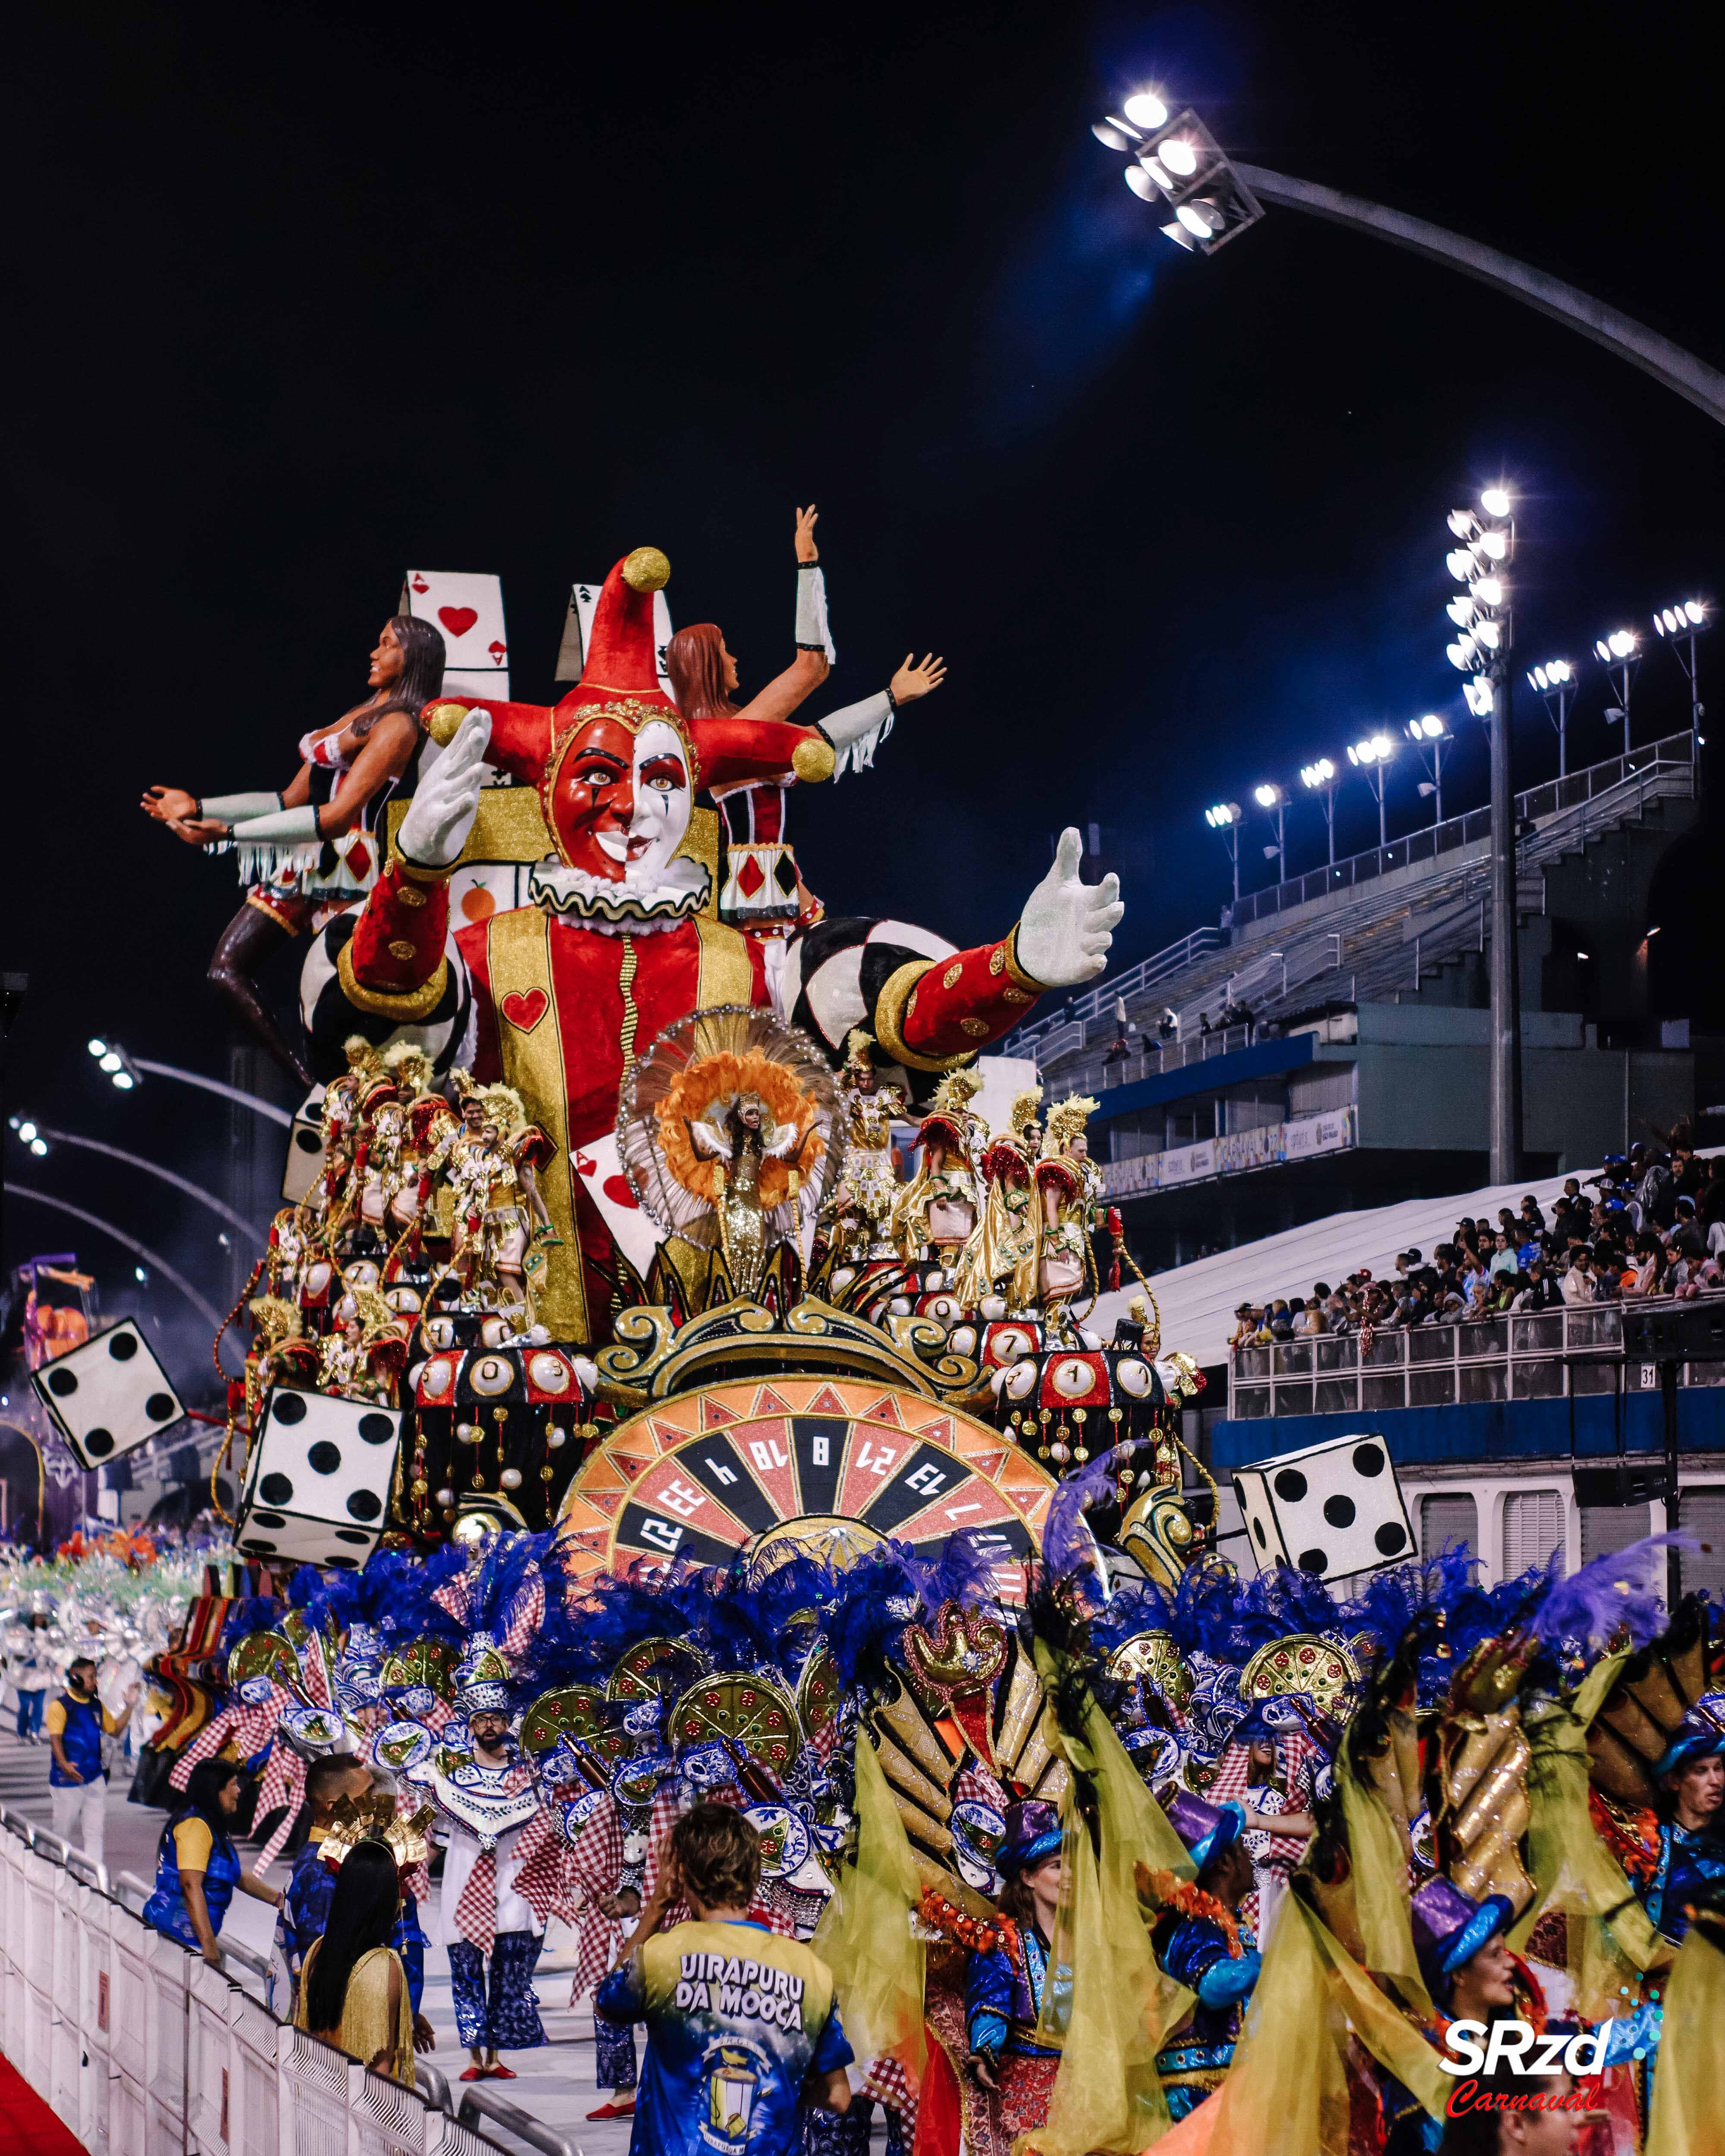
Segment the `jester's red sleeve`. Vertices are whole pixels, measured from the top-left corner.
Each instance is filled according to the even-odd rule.
[[[350,940],[337,954],[337,968],[344,993],[359,1008],[407,1019],[436,1005],[448,977],[445,942],[449,920],[448,870],[416,868],[398,859],[390,864],[371,893]]]
[[[888,978],[875,1002],[875,1033],[882,1048],[911,1070],[945,1071],[958,1067],[1018,1025],[1044,989],[1015,962],[1015,932],[1002,941],[936,959],[911,961]]]

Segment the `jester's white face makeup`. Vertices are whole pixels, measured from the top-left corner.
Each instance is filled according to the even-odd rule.
[[[692,782],[685,746],[669,720],[649,719],[635,732],[601,711],[578,728],[560,759],[552,798],[552,812],[561,850],[570,865],[599,880],[648,888],[658,886],[688,829],[692,803]]]

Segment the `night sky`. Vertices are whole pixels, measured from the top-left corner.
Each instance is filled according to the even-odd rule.
[[[907,913],[963,943],[1007,928],[1065,820],[1106,825],[1125,875],[1125,960],[1217,916],[1228,870],[1200,811],[1375,728],[1437,710],[1463,734],[1445,783],[1450,813],[1483,798],[1485,752],[1445,658],[1445,511],[1503,475],[1519,495],[1517,649],[1529,665],[1690,594],[1722,595],[1719,429],[1674,395],[1574,335],[1435,265],[1283,210],[1207,261],[1173,249],[1088,123],[1147,79],[1197,109],[1240,158],[1343,187],[1473,234],[1594,292],[1719,364],[1717,45],[1590,6],[817,8],[198,7],[32,8],[11,49],[13,465],[13,824],[3,963],[31,978],[8,1049],[7,1105],[207,1173],[218,1134],[197,1096],[157,1084],[123,1100],[83,1052],[88,1034],[220,1074],[229,1038],[202,973],[238,894],[231,866],[178,847],[135,806],[152,781],[212,792],[286,783],[298,736],[362,695],[367,654],[408,565],[501,572],[516,696],[548,699],[568,586],[649,542],[670,555],[673,619],[719,620],[754,687],[789,658],[793,504],[815,499],[841,666],[808,716],[879,688],[908,646],[947,655],[948,685],[905,717],[871,775],[796,797],[793,828],[806,878],[834,910]],[[25,1167],[8,1137],[6,1173],[109,1214],[193,1270],[209,1265],[212,1225],[129,1173],[95,1175],[64,1152]],[[1677,1011],[1719,912],[1708,838],[1676,861],[1661,997]],[[1684,724],[1686,692],[1671,656],[1652,649],[1635,689],[1637,739]],[[1611,753],[1601,670],[1589,666],[1574,725],[1574,761]],[[1517,725],[1518,783],[1555,770],[1555,739],[1529,691]],[[8,1205],[8,1261],[72,1240],[39,1210]],[[1406,743],[1391,783],[1391,834],[1428,818]],[[1361,783],[1343,792],[1342,849],[1376,840],[1376,806]],[[1293,869],[1322,859],[1322,821],[1301,803],[1289,831]],[[131,1261],[84,1236],[116,1307]]]

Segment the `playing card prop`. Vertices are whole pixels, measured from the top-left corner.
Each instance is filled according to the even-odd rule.
[[[281,1187],[281,1196],[287,1204],[297,1204],[304,1199],[326,1165],[325,1143],[320,1111],[326,1089],[321,1085],[314,1087],[295,1114],[291,1123]]]
[[[1260,1568],[1282,1561],[1328,1581],[1406,1560],[1414,1552],[1414,1539],[1402,1492],[1383,1438],[1358,1434],[1240,1469],[1232,1481]]]
[[[33,1373],[31,1381],[38,1396],[81,1467],[90,1471],[135,1450],[181,1419],[185,1412],[167,1377],[132,1321],[125,1319]]]
[[[603,583],[578,583],[572,589],[554,680],[560,684],[580,681],[590,640],[593,617]],[[673,631],[665,590],[654,593],[654,635],[656,673],[660,688],[670,693],[665,654]]]
[[[442,690],[448,696],[469,695],[501,701],[510,700],[508,654],[500,578],[490,574],[409,570],[406,576],[398,610],[432,623],[444,636],[447,655]]]
[[[374,1548],[384,1528],[397,1460],[402,1414],[372,1404],[278,1386],[270,1394],[261,1430],[254,1441],[240,1499],[236,1544],[246,1556],[343,1569],[357,1569]]]

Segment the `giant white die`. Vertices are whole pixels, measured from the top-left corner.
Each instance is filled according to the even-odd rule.
[[[1406,1560],[1416,1553],[1410,1523],[1385,1440],[1378,1435],[1360,1433],[1238,1470],[1232,1481],[1259,1566],[1281,1561],[1329,1581]]]
[[[137,1449],[180,1419],[185,1412],[168,1378],[132,1320],[125,1319],[33,1373],[33,1389],[82,1467],[91,1470]]]
[[[314,1087],[292,1119],[280,1191],[284,1201],[295,1205],[305,1198],[326,1167],[326,1151],[321,1111],[326,1089],[321,1084]]]
[[[254,1441],[242,1493],[236,1543],[247,1555],[350,1568],[364,1561],[385,1527],[403,1417],[398,1410],[288,1387],[275,1387],[269,1395],[261,1428]]]

